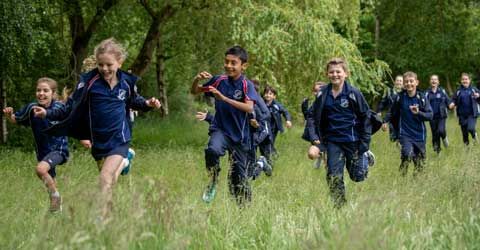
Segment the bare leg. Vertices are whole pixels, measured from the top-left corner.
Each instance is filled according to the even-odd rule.
[[[112,207],[112,188],[115,183],[119,173],[118,169],[122,169],[124,164],[123,161],[123,157],[119,155],[111,155],[106,158],[103,163],[101,168],[99,180],[100,192],[101,198],[100,196],[101,212],[101,216],[106,217],[110,211]]]
[[[54,179],[52,178],[48,172],[50,170],[50,166],[47,162],[43,161],[40,161],[36,167],[36,173],[38,177],[42,180],[47,188],[49,193],[53,193],[57,192],[56,183]]]

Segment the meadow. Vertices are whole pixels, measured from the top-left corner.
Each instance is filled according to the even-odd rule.
[[[166,120],[140,119],[135,123],[133,147],[137,155],[130,175],[121,177],[114,191],[114,212],[106,224],[96,222],[96,198],[98,171],[90,153],[76,145],[69,163],[58,168],[58,185],[64,201],[62,214],[49,214],[48,209],[48,198],[44,188],[34,173],[35,158],[33,150],[0,147],[0,163],[2,171],[0,186],[0,249],[311,249],[480,249],[480,145],[465,147],[461,141],[461,134],[455,118],[448,119],[449,148],[437,155],[433,152],[429,136],[427,147],[427,161],[424,174],[413,177],[411,164],[406,178],[399,177],[398,167],[400,162],[399,148],[388,140],[388,133],[378,132],[373,138],[371,147],[377,157],[376,165],[371,169],[367,181],[355,184],[346,177],[347,206],[335,210],[330,200],[325,179],[325,169],[314,169],[306,156],[308,143],[300,139],[303,124],[298,122],[286,133],[279,136],[277,147],[280,153],[272,177],[263,176],[253,182],[253,203],[240,209],[228,193],[226,159],[222,161],[222,176],[216,199],[210,204],[205,204],[200,197],[208,181],[204,165],[203,149],[208,139],[207,124],[189,119],[171,118]]]

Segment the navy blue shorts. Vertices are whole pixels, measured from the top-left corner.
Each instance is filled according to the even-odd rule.
[[[61,165],[65,163],[68,159],[65,154],[59,151],[53,151],[49,153],[41,160],[48,163],[50,167],[50,169],[48,172],[52,178],[55,178],[56,174],[56,173],[55,169],[57,165]]]
[[[129,147],[129,145],[130,144],[127,143],[123,144],[111,149],[102,149],[92,148],[91,153],[95,160],[96,161],[102,160],[103,159],[109,156],[114,155],[119,155],[123,157],[123,158],[127,158],[128,151]]]

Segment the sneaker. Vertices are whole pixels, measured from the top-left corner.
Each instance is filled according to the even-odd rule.
[[[260,163],[261,162],[263,166],[262,165],[262,169],[265,173],[265,175],[270,176],[272,175],[272,168],[270,164],[268,162],[264,156],[260,156],[258,162],[256,163]]]
[[[449,145],[449,142],[447,137],[443,138],[445,139],[442,139],[443,144],[446,149]]]
[[[204,202],[208,203],[212,202],[215,196],[216,192],[216,183],[213,182],[209,184],[203,194],[202,198]]]
[[[366,156],[368,161],[368,164],[370,167],[374,165],[375,163],[375,155],[369,150],[363,154],[367,155]]]
[[[49,210],[51,213],[55,213],[63,211],[62,210],[62,199],[60,195],[50,195],[50,206]]]
[[[135,156],[135,151],[133,149],[129,148],[128,150],[127,157],[128,158],[124,159],[124,167],[121,173],[121,175],[127,175],[129,172],[132,165],[131,163],[133,159]]]

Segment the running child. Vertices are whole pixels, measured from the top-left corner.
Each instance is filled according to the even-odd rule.
[[[287,128],[292,128],[292,118],[290,114],[284,106],[276,100],[277,96],[277,92],[275,88],[267,85],[264,89],[263,94],[263,98],[267,106],[270,111],[271,116],[270,121],[270,132],[269,139],[262,142],[259,146],[260,150],[267,160],[272,167],[273,165],[272,154],[277,154],[277,149],[276,151],[275,144],[276,138],[279,132],[283,133],[284,131],[282,116],[284,117],[286,121],[285,124]]]
[[[441,149],[440,141],[441,139],[445,148],[449,146],[446,130],[447,109],[451,101],[446,92],[443,88],[438,85],[440,84],[438,75],[433,75],[430,77],[430,81],[431,87],[426,91],[426,96],[431,106],[433,113],[433,118],[430,122],[430,126],[432,133],[432,142],[433,148],[436,153],[440,153]]]
[[[126,165],[124,160],[128,155],[129,144],[131,140],[131,127],[129,123],[129,108],[145,111],[160,107],[159,101],[153,97],[147,100],[138,94],[136,84],[138,78],[120,69],[126,58],[126,53],[122,45],[112,38],[103,41],[95,47],[94,53],[96,58],[97,68],[89,72],[82,74],[74,92],[67,102],[64,108],[58,108],[47,110],[41,107],[34,108],[35,116],[60,121],[48,130],[52,133],[67,135],[82,140],[91,140],[91,153],[97,164],[100,174],[99,180],[100,186],[100,199],[99,204],[101,208],[100,219],[105,219],[111,210],[112,204],[112,189],[122,170],[131,164]]]
[[[208,71],[203,71],[197,74],[192,82],[191,91],[192,94],[198,94],[204,92],[206,96],[215,97],[215,115],[210,127],[209,132],[210,137],[205,153],[206,167],[209,173],[211,180],[202,197],[205,202],[209,203],[214,200],[220,169],[220,157],[224,156],[228,150],[231,154],[232,162],[229,173],[229,189],[232,196],[234,196],[238,204],[242,204],[246,201],[250,201],[252,193],[248,179],[249,154],[252,150],[251,131],[249,124],[249,114],[254,112],[254,103],[258,98],[253,85],[243,74],[248,65],[248,55],[245,49],[239,46],[233,46],[225,52],[224,64],[225,74],[213,76]],[[208,80],[205,84],[199,85],[201,80]]]
[[[423,171],[423,166],[426,154],[426,128],[424,122],[432,120],[433,113],[428,100],[423,93],[417,90],[418,82],[416,73],[410,71],[403,74],[404,86],[404,90],[397,95],[392,104],[390,111],[386,114],[385,122],[391,122],[395,130],[398,131],[400,146],[401,144],[401,163],[399,169],[402,176],[407,174],[409,162],[413,161],[415,167],[414,174]]]
[[[361,92],[347,81],[348,73],[348,68],[346,63],[343,59],[337,58],[333,58],[327,63],[326,70],[330,83],[321,88],[313,105],[308,117],[309,123],[314,125],[309,126],[309,135],[312,145],[308,153],[310,158],[317,157],[321,151],[326,150],[327,154],[327,174],[326,178],[335,207],[339,208],[344,205],[346,201],[345,192],[345,186],[343,178],[345,166],[349,174],[350,179],[356,182],[364,181],[368,173],[368,158],[366,153],[369,149],[371,130],[369,119],[369,107],[364,97]]]
[[[388,88],[384,96],[377,106],[377,109],[376,111],[380,116],[382,112],[386,111],[388,112],[392,105],[396,97],[403,89],[403,76],[401,75],[397,75],[395,79],[394,86],[393,88]],[[390,141],[394,142],[398,140],[398,134],[391,123],[388,123],[388,128],[390,139]],[[383,130],[387,130],[387,125],[385,125],[383,129]]]
[[[40,106],[47,110],[63,107],[63,103],[56,100],[57,90],[57,82],[50,78],[44,77],[37,80],[36,93],[36,101],[25,106],[15,113],[12,107],[7,107],[2,110],[9,121],[17,124],[31,127],[35,141],[36,151],[36,155],[38,163],[36,167],[36,175],[40,178],[47,188],[50,200],[50,212],[60,212],[62,209],[62,199],[58,190],[55,179],[56,175],[56,166],[64,164],[68,159],[69,153],[67,140],[67,136],[50,136],[43,131],[52,125],[52,121],[42,119],[35,117],[32,111],[35,106]]]
[[[450,110],[456,107],[457,114],[462,131],[463,141],[465,145],[469,145],[469,133],[475,143],[478,140],[476,130],[476,122],[479,112],[479,108],[478,104],[480,101],[479,97],[480,95],[480,91],[476,88],[471,86],[471,80],[469,74],[465,73],[461,73],[461,85],[452,97],[452,101],[449,106]]]

